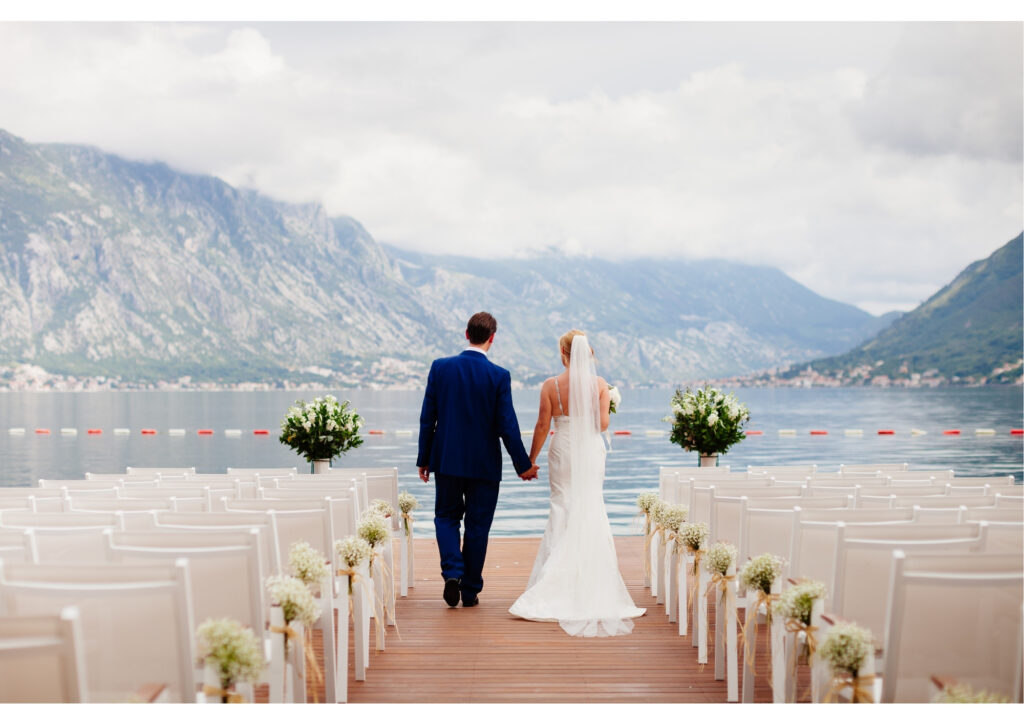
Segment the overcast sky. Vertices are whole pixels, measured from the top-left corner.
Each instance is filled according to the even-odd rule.
[[[412,249],[478,256],[526,255],[549,247],[602,257],[647,256],[722,258],[777,267],[821,294],[876,312],[915,307],[972,261],[988,255],[1024,228],[1022,205],[1022,23],[464,23],[42,24],[6,22],[0,29],[0,127],[30,141],[86,143],[133,159],[158,159],[187,172],[208,173],[287,201],[321,201],[332,215],[353,215],[377,240]]]

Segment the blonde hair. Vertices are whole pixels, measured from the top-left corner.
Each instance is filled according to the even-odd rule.
[[[559,341],[559,346],[560,352],[563,358],[568,359],[570,356],[573,339],[577,336],[585,336],[585,332],[577,329],[573,329],[562,335]]]

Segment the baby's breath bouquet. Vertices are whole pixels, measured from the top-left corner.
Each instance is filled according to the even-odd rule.
[[[351,408],[348,401],[341,403],[332,395],[321,397],[317,397],[311,402],[299,400],[289,408],[282,423],[279,441],[302,455],[308,462],[331,459],[361,445],[363,441],[358,434],[364,420]]]
[[[289,551],[289,563],[295,577],[309,585],[315,585],[327,578],[330,572],[330,567],[322,554],[305,541],[297,541],[292,544]]]
[[[783,617],[797,621],[806,626],[810,626],[812,610],[815,601],[824,598],[826,594],[826,588],[823,583],[811,580],[802,580],[786,589],[781,595],[776,609]]]
[[[355,573],[364,561],[368,561],[372,554],[371,546],[361,537],[351,535],[344,539],[335,541],[335,549],[340,561],[345,567],[344,573],[348,578],[349,595],[353,594],[353,585]]]
[[[402,517],[405,533],[407,537],[412,537],[412,532],[411,526],[412,518],[411,512],[419,507],[418,500],[411,494],[407,492],[400,492],[398,498],[398,502]]]
[[[370,502],[368,507],[370,511],[376,513],[384,518],[390,518],[395,514],[395,510],[391,503],[382,499],[375,499]]]
[[[704,566],[709,573],[713,574],[726,575],[730,566],[734,564],[738,553],[736,547],[728,543],[722,542],[718,542],[709,548],[703,557]]]
[[[949,703],[953,704],[960,703],[1011,703],[1009,698],[1004,695],[990,692],[986,690],[976,691],[968,684],[954,684],[944,688],[935,699],[935,703]]]
[[[617,408],[622,399],[620,391],[614,386],[608,385],[610,399],[609,406],[609,412],[613,414],[617,413]]]
[[[677,545],[681,545],[691,552],[700,551],[708,537],[709,533],[708,525],[703,522],[695,522],[691,523],[684,523],[680,528],[677,538]]]
[[[680,504],[667,504],[661,514],[661,522],[664,528],[671,533],[673,537],[679,533],[681,526],[685,523],[689,511],[688,506]]]
[[[785,565],[785,560],[770,553],[765,553],[750,559],[743,567],[739,575],[741,583],[746,587],[769,594],[773,583],[780,575]]]
[[[668,512],[670,505],[665,500],[658,499],[651,507],[649,511],[650,518],[655,530],[662,531],[665,529],[665,517]]]
[[[220,696],[222,702],[237,701],[236,695],[231,695],[227,690],[238,683],[258,681],[265,666],[262,645],[252,630],[232,618],[206,619],[196,630],[197,654],[202,661],[214,667],[220,679],[220,691],[203,690],[207,696]]]
[[[724,453],[733,445],[744,439],[743,424],[751,418],[748,408],[737,400],[733,393],[724,394],[716,388],[706,386],[693,390],[688,387],[684,391],[676,390],[671,401],[672,414],[664,419],[672,424],[670,440],[689,451],[696,451],[703,456]]]
[[[644,514],[649,515],[652,506],[660,500],[658,493],[648,491],[639,494],[637,498],[637,506]]]
[[[361,518],[357,527],[357,535],[368,543],[371,547],[370,570],[372,574],[374,561],[377,556],[375,548],[386,543],[390,540],[390,528],[385,518],[372,510],[368,510]]]
[[[319,618],[321,612],[307,585],[300,579],[289,576],[272,576],[267,579],[267,586],[272,603],[281,606],[286,625],[297,620],[307,627],[312,626]]]
[[[853,703],[874,701],[870,690],[864,688],[860,679],[861,673],[869,656],[874,656],[873,636],[870,631],[851,622],[838,622],[829,629],[817,651],[817,655],[830,666],[834,679],[832,688],[824,701],[832,701],[843,688],[850,687],[852,691],[851,699]]]

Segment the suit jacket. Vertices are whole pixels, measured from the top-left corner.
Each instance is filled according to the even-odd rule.
[[[502,461],[499,438],[511,457],[517,474],[521,474],[533,466],[523,444],[519,426],[512,402],[510,372],[490,362],[485,354],[466,349],[460,355],[435,360],[430,369],[421,412],[417,467],[428,467],[433,473],[494,481],[501,481]]]

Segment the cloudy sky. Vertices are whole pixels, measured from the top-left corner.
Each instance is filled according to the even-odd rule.
[[[1022,23],[838,23],[688,22],[624,23],[0,23],[0,127],[33,142],[87,143],[130,158],[163,160],[184,171],[210,174],[290,202],[320,201],[331,214],[354,216],[380,241],[417,250],[480,256],[526,255],[549,248],[602,257],[653,256],[720,258],[776,266],[816,291],[875,313],[914,307],[969,263],[992,252],[1024,228],[1022,205]]]

